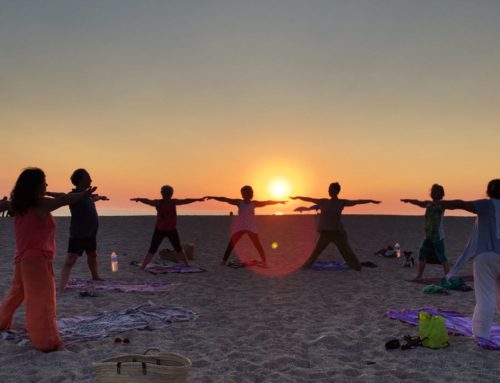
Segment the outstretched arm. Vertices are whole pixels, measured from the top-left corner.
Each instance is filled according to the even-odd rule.
[[[307,202],[313,203],[316,204],[320,204],[320,202],[322,199],[308,197],[300,196],[290,196],[289,198],[293,200],[301,200]]]
[[[286,201],[275,201],[270,200],[266,201],[253,201],[255,207],[263,207],[265,206],[279,204],[284,204],[288,202]]]
[[[76,193],[73,192],[71,193],[60,195],[56,198],[44,197],[41,199],[39,207],[43,213],[48,213],[61,207],[72,204],[86,197],[90,197],[97,188],[95,186],[84,191]]]
[[[380,204],[381,202],[382,201],[367,199],[361,199],[359,200],[343,200],[346,207],[355,206],[355,205],[372,203],[375,204]]]
[[[222,197],[208,196],[207,199],[212,199],[220,202],[224,202],[232,205],[236,205],[237,206],[241,201],[241,199],[232,199],[224,197]]]
[[[94,194],[93,193],[92,198],[94,201],[95,202],[102,200],[103,201],[109,201],[109,198],[107,196],[103,196],[98,194]]]
[[[181,205],[188,204],[196,202],[202,202],[206,200],[207,198],[208,197],[204,197],[200,198],[196,198],[178,199],[172,199],[175,205]]]
[[[132,198],[129,200],[136,202],[140,202],[147,205],[151,206],[156,207],[159,205],[159,200],[153,200],[145,198]]]
[[[456,209],[464,210],[474,214],[478,213],[477,212],[473,201],[453,200],[443,200],[445,201],[440,201],[441,206],[445,209],[455,210]]]
[[[423,208],[427,208],[431,202],[429,201],[422,201],[414,199],[401,199],[400,201],[405,203],[409,203]]]
[[[47,191],[49,192],[44,193],[48,196],[55,198],[62,197],[66,195],[66,193],[58,192],[51,192]]]

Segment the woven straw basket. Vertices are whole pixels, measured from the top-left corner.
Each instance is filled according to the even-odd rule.
[[[149,349],[142,355],[125,355],[104,360],[99,362],[93,363],[93,368],[99,383],[185,383],[189,369],[192,364],[189,359],[177,353],[163,352],[152,355],[146,355],[150,350],[160,351],[157,349]]]

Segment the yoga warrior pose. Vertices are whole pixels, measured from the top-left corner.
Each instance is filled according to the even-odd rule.
[[[176,206],[181,205],[205,201],[208,197],[204,197],[195,199],[191,198],[187,199],[172,199],[174,189],[168,185],[164,185],[161,189],[162,199],[151,200],[146,198],[132,198],[131,201],[140,202],[156,208],[157,212],[157,219],[149,250],[142,263],[140,268],[144,269],[151,261],[154,255],[157,251],[163,239],[167,237],[171,243],[178,255],[183,261],[186,266],[189,266],[187,257],[181,245],[178,233],[176,228],[177,220]]]
[[[238,207],[238,215],[235,220],[234,224],[232,228],[232,233],[221,263],[222,265],[226,265],[229,257],[235,245],[244,235],[248,235],[258,252],[264,265],[267,265],[266,256],[258,235],[255,220],[255,208],[276,204],[283,204],[287,201],[253,201],[253,190],[251,186],[246,185],[241,188],[242,199],[234,199],[223,197],[218,197],[210,196],[207,198],[234,205]]]
[[[96,188],[90,188],[81,192],[62,195],[52,198],[47,197],[45,173],[40,169],[36,168],[27,168],[21,173],[11,194],[11,207],[15,215],[16,254],[14,260],[15,266],[14,277],[11,288],[0,306],[0,330],[8,329],[11,325],[13,316],[18,307],[25,301],[25,318],[28,334],[34,347],[39,350],[47,352],[62,348],[63,344],[59,336],[56,321],[56,292],[52,264],[55,254],[55,230],[56,224],[50,212],[63,206],[74,203],[84,198],[89,198]]]
[[[491,332],[491,326],[495,313],[495,309],[500,312],[500,184],[500,179],[495,179],[488,182],[486,194],[490,198],[473,201],[453,201],[453,209],[462,209],[477,215],[477,224],[466,252],[462,257],[473,259],[474,288],[476,303],[472,320],[472,332],[476,338],[489,339]],[[463,263],[460,258],[457,262],[458,269],[454,266],[450,274],[456,273]]]
[[[346,207],[370,203],[379,204],[380,201],[367,199],[359,200],[353,200],[339,199],[338,196],[341,190],[340,184],[336,182],[330,185],[328,190],[330,198],[316,198],[297,196],[289,197],[294,200],[298,199],[318,205],[321,211],[318,228],[319,236],[316,245],[311,254],[302,267],[309,268],[328,245],[332,242],[336,245],[343,258],[349,267],[355,270],[361,270],[361,266],[357,258],[349,244],[346,232],[343,226],[341,219],[342,210]]]
[[[445,193],[443,186],[435,183],[430,190],[431,201],[424,201],[413,199],[401,199],[402,202],[412,204],[426,209],[425,214],[425,238],[422,243],[420,249],[419,254],[416,280],[422,279],[425,268],[431,257],[435,256],[438,262],[443,266],[444,274],[447,274],[450,270],[449,262],[446,256],[444,240],[443,218],[446,207],[453,208],[454,204],[453,201],[443,201]]]

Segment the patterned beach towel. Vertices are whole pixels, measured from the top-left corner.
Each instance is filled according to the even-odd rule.
[[[74,279],[67,284],[67,288],[72,289],[93,289],[110,290],[122,292],[137,292],[146,293],[169,292],[173,290],[181,284],[177,283],[157,282],[132,282],[111,280],[101,281]]]
[[[60,335],[65,344],[94,340],[114,335],[123,332],[133,330],[154,330],[169,327],[177,322],[196,320],[198,316],[196,313],[190,310],[178,307],[169,308],[155,305],[151,303],[147,303],[138,307],[102,313],[96,315],[84,316],[78,316],[59,319],[57,323]],[[22,345],[29,343],[26,330],[17,330],[15,331],[4,331],[0,332],[2,339],[7,339]]]
[[[348,270],[348,266],[345,263],[341,262],[332,261],[326,262],[320,261],[316,261],[310,268],[311,270],[320,271],[344,271]]]
[[[470,337],[472,336],[472,317],[465,317],[460,313],[433,307],[424,307],[420,308],[416,308],[397,310],[389,310],[386,314],[389,318],[398,320],[418,327],[419,319],[419,312],[424,311],[434,315],[441,315],[445,320],[445,325],[447,330],[450,335],[456,335]],[[478,339],[478,344],[483,347],[495,350],[500,350],[500,325],[496,324],[492,324],[490,340],[482,339]]]

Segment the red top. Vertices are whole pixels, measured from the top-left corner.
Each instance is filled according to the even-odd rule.
[[[162,201],[157,208],[157,219],[155,227],[159,230],[166,231],[175,230],[177,221],[176,206],[172,201],[164,202]]]
[[[56,252],[55,239],[55,233],[56,223],[50,212],[46,218],[41,218],[30,208],[26,213],[21,215],[17,214],[15,216],[16,255],[13,262],[18,263],[28,258],[44,256],[51,260],[55,257]]]

